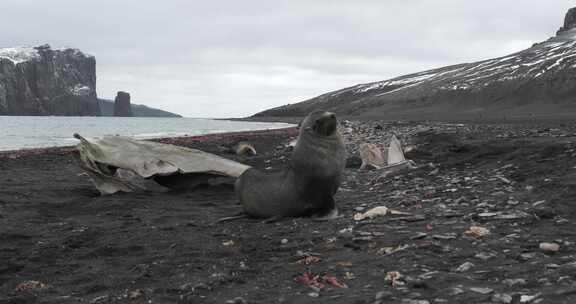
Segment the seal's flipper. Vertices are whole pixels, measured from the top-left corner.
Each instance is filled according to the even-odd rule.
[[[337,219],[342,217],[339,213],[338,209],[336,208],[335,208],[331,210],[331,211],[324,215],[319,215],[312,218],[315,221],[328,221]]]

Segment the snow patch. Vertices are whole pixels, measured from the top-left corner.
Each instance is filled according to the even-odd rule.
[[[72,94],[76,96],[85,96],[89,95],[92,91],[92,89],[88,86],[80,84],[77,84],[71,91]]]
[[[11,48],[0,48],[0,58],[7,59],[11,61],[15,64],[17,64],[28,61],[29,61],[41,58],[38,52],[35,48],[31,47],[13,47]]]

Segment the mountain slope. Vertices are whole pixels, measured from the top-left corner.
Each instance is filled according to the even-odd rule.
[[[576,113],[576,26],[575,22],[576,10],[572,9],[567,14],[565,23],[556,36],[525,50],[507,56],[476,62],[450,66],[398,77],[388,80],[358,85],[322,95],[300,103],[280,107],[261,112],[254,116],[301,116],[315,109],[325,109],[344,115],[401,118],[449,119],[458,118],[493,118],[571,115]]]

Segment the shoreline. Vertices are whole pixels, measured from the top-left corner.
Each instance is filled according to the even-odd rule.
[[[215,141],[237,140],[241,139],[244,140],[261,136],[279,135],[280,136],[297,136],[297,127],[288,127],[286,128],[246,131],[215,133],[200,135],[156,138],[150,139],[139,139],[141,140],[145,140],[180,146],[186,146],[193,143]],[[68,146],[62,146],[35,148],[28,148],[13,150],[0,151],[0,160],[12,160],[24,157],[43,155],[68,155],[76,153],[76,145],[70,145]]]

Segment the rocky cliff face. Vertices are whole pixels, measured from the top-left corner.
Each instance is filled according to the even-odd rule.
[[[501,118],[576,115],[576,7],[568,12],[563,28],[553,37],[528,49],[503,57],[478,62],[455,65],[394,78],[389,80],[359,85],[328,93],[303,102],[272,109],[256,114],[256,116],[301,116],[315,109],[325,109],[344,115],[398,119],[448,119],[471,118]]]
[[[84,54],[76,49],[52,49],[47,45],[30,48],[10,48],[0,49],[0,115],[49,115],[72,116],[99,116],[100,112],[96,94],[96,87],[95,58]]]
[[[114,116],[119,117],[132,117],[133,115],[131,108],[130,95],[129,93],[121,91],[119,91],[115,99],[114,104]]]
[[[559,30],[557,34],[559,35],[560,34],[564,31],[570,30],[571,29],[576,28],[576,6],[575,8],[571,8],[566,14],[564,22],[564,24]]]

